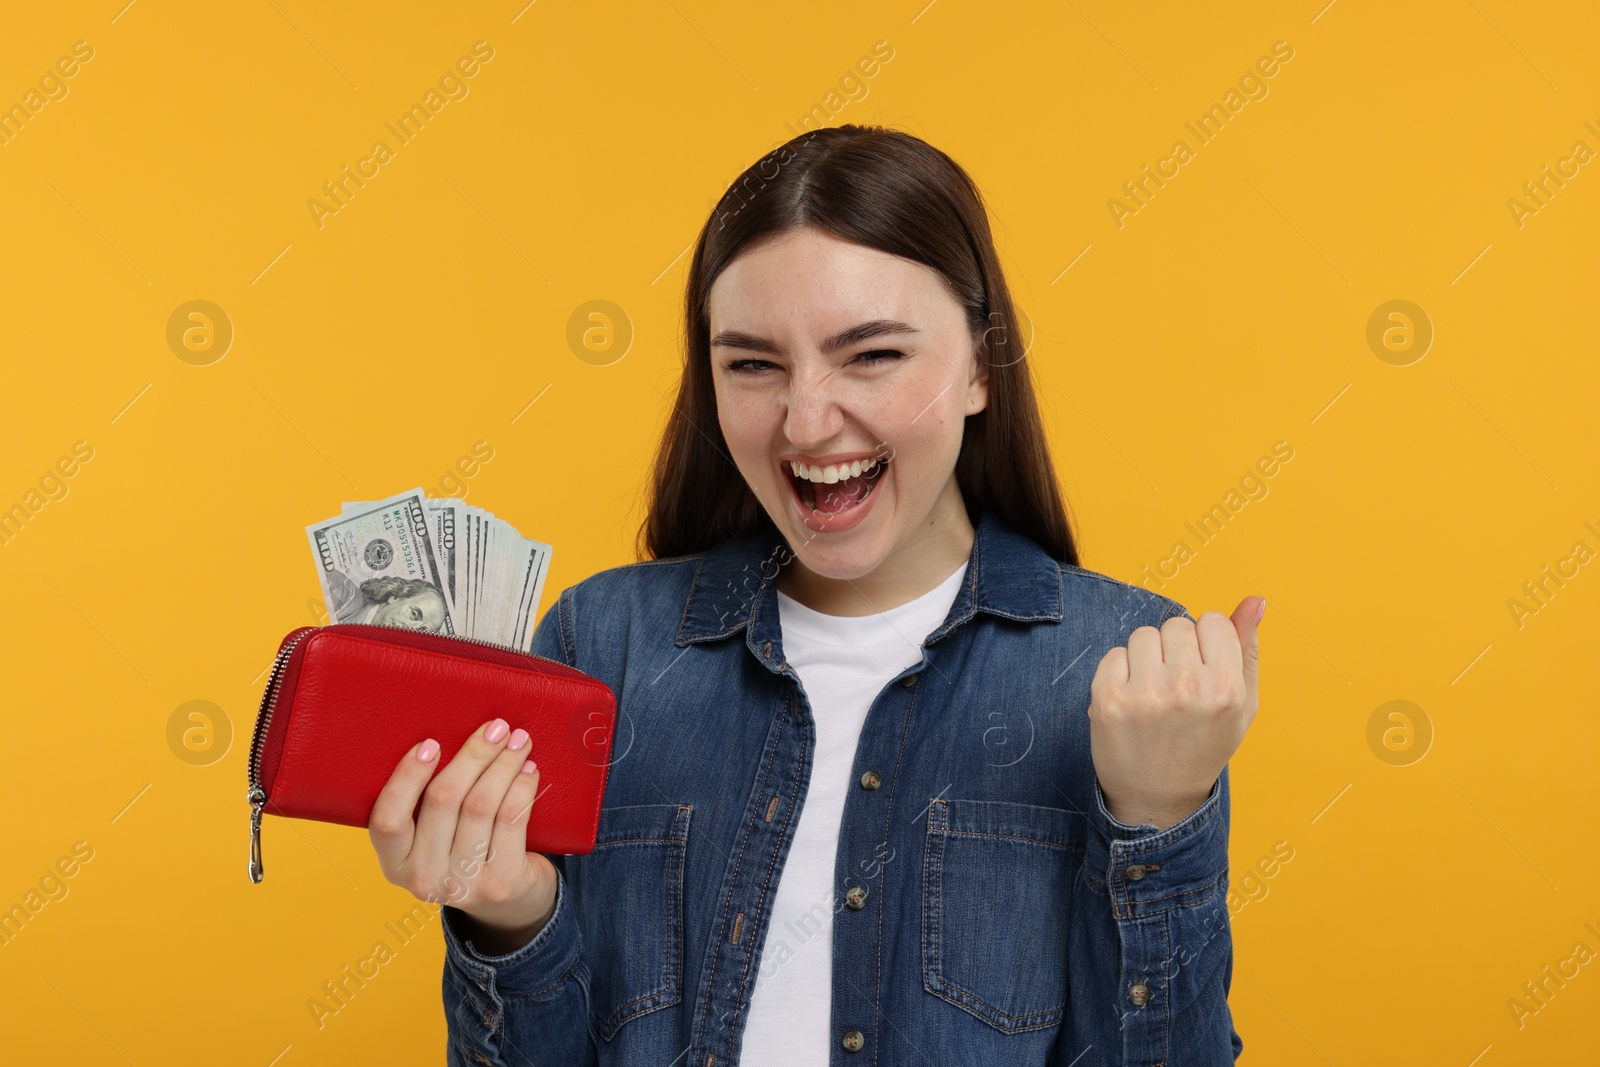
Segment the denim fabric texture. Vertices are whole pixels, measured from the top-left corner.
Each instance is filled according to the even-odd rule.
[[[877,694],[860,735],[836,853],[834,913],[829,1061],[835,1067],[1011,1065],[1049,1067],[1223,1067],[1243,1051],[1227,1002],[1234,961],[1227,903],[1229,791],[1226,767],[1199,809],[1167,829],[1120,824],[1107,810],[1090,758],[1089,687],[1101,657],[1134,631],[1188,613],[1177,601],[1055,559],[997,514],[980,513],[966,577],[944,622],[921,641],[922,657]],[[609,568],[565,590],[540,621],[530,650],[603,679],[618,696],[616,735],[595,850],[585,856],[550,856],[560,876],[554,917],[530,943],[504,956],[482,955],[463,934],[462,913],[445,904],[443,994],[452,1066],[735,1067],[755,979],[769,933],[769,914],[810,776],[815,726],[807,696],[784,656],[774,580],[789,550],[776,536],[728,540],[703,553]]]

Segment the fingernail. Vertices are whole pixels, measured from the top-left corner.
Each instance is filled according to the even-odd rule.
[[[419,748],[417,754],[418,759],[422,762],[431,762],[437,755],[440,749],[439,743],[432,739],[426,739]]]
[[[522,728],[518,728],[511,735],[508,745],[509,750],[520,750],[526,743],[529,737],[528,733]]]
[[[509,728],[508,724],[503,718],[495,718],[485,732],[485,740],[491,743],[498,743],[506,734]]]
[[[1259,623],[1264,616],[1266,608],[1266,602],[1265,598],[1262,598],[1258,610],[1256,622]]]
[[[536,768],[536,764],[532,759],[525,761],[525,762],[522,768],[522,773],[533,773]]]

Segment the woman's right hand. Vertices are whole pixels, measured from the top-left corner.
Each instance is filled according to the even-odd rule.
[[[499,956],[529,942],[553,915],[557,888],[556,869],[543,854],[526,851],[526,829],[539,785],[539,772],[526,757],[528,736],[521,728],[507,735],[508,724],[498,717],[475,732],[435,777],[439,744],[431,738],[414,746],[403,758],[379,795],[369,818],[369,833],[385,878],[423,900],[455,906],[476,922],[478,950]],[[414,821],[419,796],[423,806]]]

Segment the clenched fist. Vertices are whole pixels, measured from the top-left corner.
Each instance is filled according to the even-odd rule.
[[[1090,686],[1091,757],[1108,810],[1118,821],[1132,825],[1154,824],[1161,830],[1182,820],[1202,804],[1244,736],[1257,711],[1258,645],[1257,626],[1265,610],[1265,598],[1247,596],[1229,617],[1218,611],[1205,612],[1194,622],[1181,615],[1166,620],[1161,627],[1143,626],[1133,630],[1126,647],[1112,648],[1101,660]]]

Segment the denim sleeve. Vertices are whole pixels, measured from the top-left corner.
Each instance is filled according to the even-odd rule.
[[[1227,900],[1230,815],[1229,774],[1226,765],[1203,803],[1180,822],[1159,831],[1154,824],[1127,825],[1110,814],[1097,778],[1085,847],[1084,880],[1073,895],[1069,957],[1073,1004],[1051,1067],[1065,1067],[1092,1048],[1079,1067],[1089,1062],[1122,1065],[1164,1063],[1171,1067],[1230,1067],[1243,1050],[1227,1001],[1231,987],[1233,949]]]
[[[452,1067],[520,1067],[534,1064],[592,1067],[598,1063],[597,1045],[591,1029],[589,1003],[590,978],[566,873],[566,856],[549,855],[558,875],[556,904],[551,919],[527,945],[500,956],[482,954],[464,934],[466,914],[447,904],[440,907],[446,947],[442,988],[448,1035],[447,1062]],[[536,629],[530,651],[576,667],[569,650],[571,589],[564,592]]]
[[[550,921],[530,943],[504,956],[483,956],[461,932],[463,913],[448,904],[441,908],[446,946],[443,987],[448,1035],[447,1063],[453,1067],[522,1067],[526,1065],[597,1065],[597,1047],[589,1028],[589,975],[562,865],[557,861],[558,885],[556,908]]]

